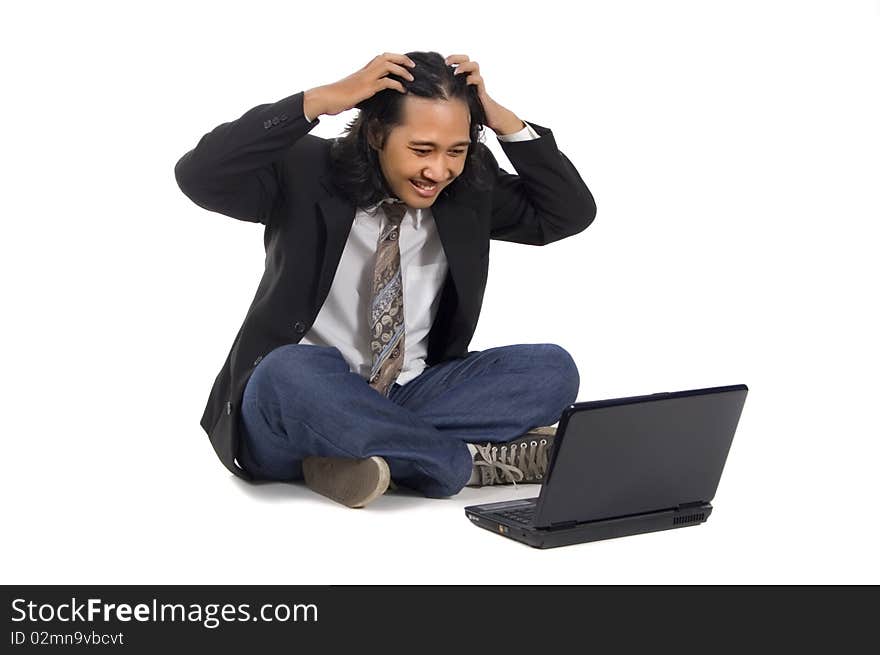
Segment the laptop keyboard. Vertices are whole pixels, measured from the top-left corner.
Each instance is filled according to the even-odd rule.
[[[521,507],[505,510],[501,510],[494,512],[495,515],[526,525],[531,524],[535,511],[535,505],[529,505]]]

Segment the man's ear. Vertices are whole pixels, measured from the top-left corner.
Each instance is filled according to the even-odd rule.
[[[381,138],[380,127],[378,121],[373,121],[367,124],[367,136],[368,144],[374,149],[381,150],[383,145]]]
[[[385,148],[385,143],[388,139],[388,131],[383,130],[383,125],[379,120],[374,118],[371,122],[367,124],[367,142],[376,150],[381,150]]]

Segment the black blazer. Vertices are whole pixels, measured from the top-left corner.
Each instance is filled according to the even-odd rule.
[[[238,419],[241,401],[247,381],[263,357],[277,347],[298,342],[310,328],[327,296],[357,209],[344,198],[329,176],[329,140],[307,134],[319,121],[308,123],[303,114],[303,91],[271,104],[258,105],[234,121],[222,124],[203,136],[175,165],[175,178],[182,192],[199,206],[237,219],[264,224],[265,270],[250,308],[215,381],[200,423],[222,463],[233,473],[247,480],[253,478],[236,463],[239,439]],[[477,145],[495,178],[492,191],[461,193],[453,183],[441,191],[431,209],[449,266],[436,318],[429,332],[426,365],[465,356],[477,324],[487,279],[490,238],[541,246],[581,232],[594,220],[596,209],[592,195],[573,165],[558,149],[550,129],[531,123],[541,138],[522,142],[499,142],[520,175],[501,170],[490,150],[482,142]]]

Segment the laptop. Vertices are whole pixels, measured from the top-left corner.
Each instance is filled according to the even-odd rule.
[[[712,503],[748,391],[745,384],[576,403],[569,406],[562,412],[539,497],[469,506],[463,509],[474,525],[537,548],[548,548],[697,525],[706,521],[713,510]]]

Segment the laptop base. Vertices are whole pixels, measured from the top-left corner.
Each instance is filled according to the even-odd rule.
[[[534,547],[543,549],[691,526],[705,522],[713,510],[710,503],[696,503],[678,508],[642,514],[541,528],[519,524],[492,513],[499,506],[510,505],[504,502],[464,507],[465,513],[474,525]]]

